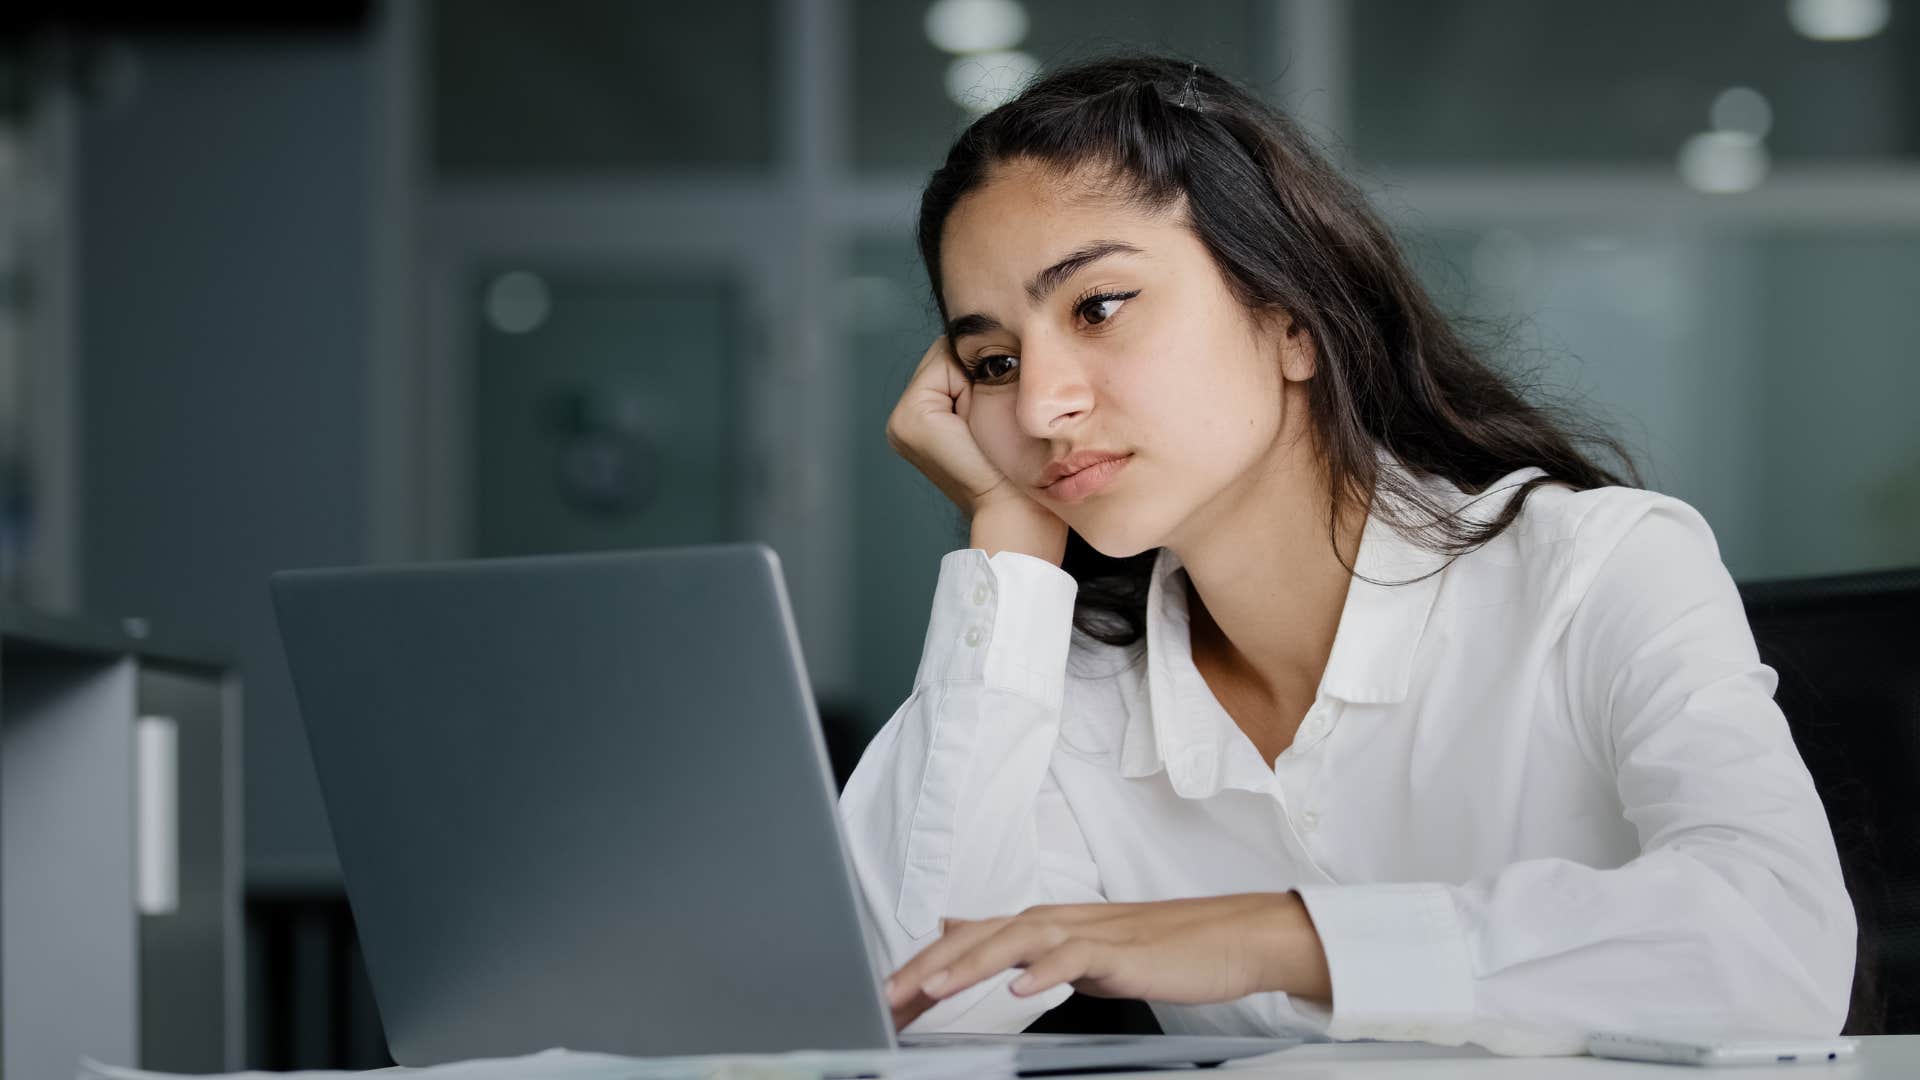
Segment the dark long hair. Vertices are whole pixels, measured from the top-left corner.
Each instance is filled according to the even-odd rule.
[[[1636,486],[1639,476],[1621,444],[1573,414],[1527,400],[1516,384],[1481,358],[1435,305],[1361,191],[1323,158],[1292,118],[1204,66],[1164,56],[1119,54],[1054,71],[968,126],[925,186],[917,238],[943,326],[949,317],[941,284],[942,229],[954,206],[1002,162],[1032,161],[1065,173],[1089,167],[1110,183],[1113,196],[1148,210],[1166,210],[1184,197],[1189,226],[1211,255],[1235,298],[1251,313],[1285,312],[1310,333],[1319,362],[1309,385],[1311,424],[1332,491],[1327,520],[1331,542],[1342,505],[1372,500],[1385,520],[1432,550],[1458,555],[1487,542],[1511,525],[1534,488],[1556,482],[1578,490],[1624,483],[1581,447],[1605,449]],[[1074,626],[1098,640],[1123,646],[1140,638],[1153,551],[1121,559],[1104,556],[1071,531],[1064,566],[1080,583]],[[1482,493],[1494,480],[1531,465],[1545,472],[1517,488],[1498,515],[1482,522],[1453,514],[1419,487],[1417,476],[1441,476],[1468,492]],[[1407,471],[1379,469],[1378,450],[1389,452]]]

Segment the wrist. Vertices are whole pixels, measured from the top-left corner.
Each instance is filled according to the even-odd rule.
[[[1263,936],[1261,988],[1329,1006],[1332,996],[1330,974],[1324,950],[1307,908],[1297,892],[1273,893]]]
[[[981,506],[971,519],[969,546],[983,549],[990,556],[1002,551],[1012,551],[1042,559],[1058,566],[1063,563],[1068,531],[1067,523],[1023,495],[1017,499]]]

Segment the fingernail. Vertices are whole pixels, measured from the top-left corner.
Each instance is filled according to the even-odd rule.
[[[1011,983],[1010,989],[1016,993],[1026,993],[1034,986],[1037,980],[1030,974],[1023,974]]]
[[[890,1005],[896,1006],[900,1003],[898,999],[899,989],[896,979],[890,977],[885,980],[884,991]]]
[[[921,988],[922,992],[931,997],[936,995],[939,990],[949,980],[949,972],[941,971],[932,976],[923,983]]]

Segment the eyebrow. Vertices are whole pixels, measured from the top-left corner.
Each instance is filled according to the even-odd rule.
[[[1144,254],[1143,250],[1126,242],[1114,240],[1102,240],[1088,243],[1035,274],[1024,287],[1031,305],[1038,306],[1065,281],[1087,265],[1114,254]],[[1005,325],[991,315],[976,312],[957,317],[947,324],[947,335],[954,342],[966,336],[988,333],[1003,329]]]

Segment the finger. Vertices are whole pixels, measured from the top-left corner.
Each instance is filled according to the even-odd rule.
[[[949,357],[930,354],[924,367],[917,372],[896,405],[896,411],[905,420],[912,421],[929,414],[954,414],[959,397],[973,386],[958,364]]]
[[[944,968],[933,971],[921,985],[922,992],[939,1000],[958,993],[989,977],[1037,958],[1069,941],[1069,931],[1048,919],[1015,918],[970,948]]]
[[[943,335],[935,338],[917,365],[909,381],[910,385],[942,390],[950,396],[957,391],[956,380],[964,383],[964,374],[959,367]]]
[[[992,930],[978,921],[944,917],[941,921],[943,937],[930,945],[886,982],[886,991],[893,1016],[896,1031],[903,1029],[920,1015],[937,1003],[938,999],[925,994],[918,984],[927,977],[922,963],[944,963],[945,951],[935,951],[938,945],[946,950],[961,947],[970,935],[975,936]],[[997,924],[1007,921],[1003,918],[989,921]]]
[[[942,346],[936,341],[935,345],[919,360],[905,384],[901,398],[902,403],[917,403],[932,394],[944,394],[948,377],[940,370]]]
[[[905,979],[919,973],[918,962],[923,958],[932,961],[938,957],[930,945],[914,962],[915,972],[904,967],[889,984],[889,997],[896,1031],[903,1029],[940,1000],[959,992],[959,988],[949,987],[937,997],[929,995]],[[1106,924],[1093,921],[1115,909],[1138,909],[1141,905],[1100,903],[1084,905],[1042,906],[1028,909],[1024,914],[1030,919],[1043,912],[1049,917],[1073,921],[1081,927],[1093,930],[1098,937]],[[963,938],[951,932],[963,926],[983,926],[966,920],[942,919],[942,928],[951,935],[947,940],[958,944]],[[1109,956],[1128,936],[1116,933],[1110,942],[1095,940],[1087,942],[1089,948],[1105,948]],[[1027,996],[1072,978],[1092,977],[1083,975],[1064,978],[1056,978],[1022,995]],[[999,925],[1013,921],[1005,918],[989,921]],[[1009,963],[987,974],[994,974],[1014,965]],[[1059,947],[1063,949],[1070,947],[1070,942]]]
[[[905,1002],[892,1008],[892,1018],[895,1031],[901,1031],[935,1004],[935,1000],[921,993],[916,988]]]
[[[978,969],[968,969],[968,959],[964,958],[946,970],[940,970],[932,976],[942,981],[936,986],[903,986],[902,993],[906,999],[893,1008],[893,1030],[903,1030],[929,1009],[986,978],[1021,964],[1021,960],[1004,963],[990,959],[980,960]],[[991,940],[1005,940],[1015,920],[1001,919],[995,922],[1007,922]],[[976,957],[988,944],[976,945],[969,957]],[[1033,954],[1047,953],[1045,945],[1034,945]],[[1041,927],[1030,922],[1023,927],[1026,933]]]
[[[1074,938],[1030,963],[1025,971],[1010,984],[1009,990],[1017,996],[1031,996],[1064,982],[1101,977],[1095,970],[1108,946],[1085,938]]]
[[[966,376],[965,370],[951,350],[942,349],[941,354],[945,362],[943,368],[947,381],[946,385],[948,394],[956,399],[964,392],[971,389],[973,384]]]
[[[924,374],[928,368],[949,358],[950,351],[944,334],[936,334],[929,346],[916,366],[914,373],[916,378]]]
[[[898,1006],[910,998],[929,977],[948,966],[956,957],[997,930],[1007,919],[1000,918],[980,921],[943,920],[943,934],[923,949],[908,962],[890,976],[886,984],[886,993],[890,1004]]]
[[[964,375],[947,369],[956,367],[942,338],[937,337],[918,363],[888,418],[888,439],[898,450],[902,435],[917,429],[920,417],[927,412],[952,412],[958,388],[955,384],[956,375],[960,384],[965,384]]]
[[[926,946],[885,981],[885,992],[890,1004],[896,1007],[910,1000],[929,975],[942,968],[971,941],[976,940],[989,932],[981,922],[948,918],[941,918],[941,936]]]

